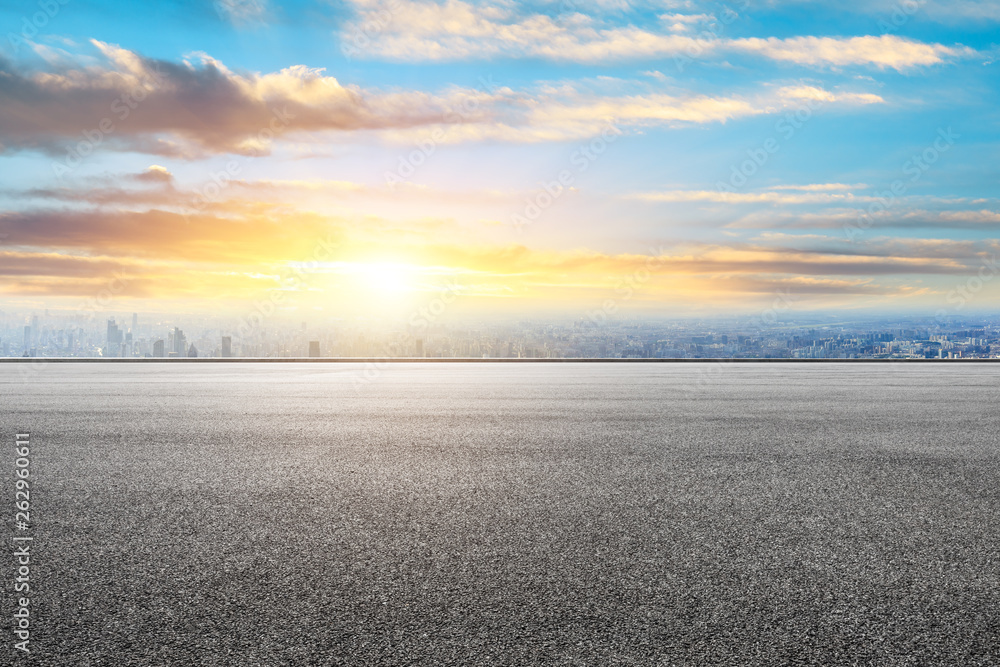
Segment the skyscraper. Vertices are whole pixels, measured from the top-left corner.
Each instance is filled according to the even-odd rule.
[[[113,318],[107,321],[107,330],[106,345],[103,356],[108,357],[117,357],[121,355],[123,339],[124,341],[123,333],[119,328]]]
[[[232,340],[230,336],[222,336],[222,342],[221,355],[224,359],[232,356]]]
[[[320,341],[309,341],[309,352],[308,356],[311,358],[318,358],[321,356],[320,351]]]
[[[152,356],[158,358],[165,357],[165,345],[162,339],[154,342],[153,347],[153,351]]]
[[[176,355],[181,357],[186,356],[187,348],[186,338],[183,332],[179,328],[175,327],[171,335],[172,341],[171,351],[175,353]]]

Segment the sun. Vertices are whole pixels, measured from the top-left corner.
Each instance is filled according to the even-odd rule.
[[[414,290],[418,271],[417,267],[408,264],[393,262],[362,262],[343,265],[344,273],[352,277],[360,287],[386,295],[400,295]]]

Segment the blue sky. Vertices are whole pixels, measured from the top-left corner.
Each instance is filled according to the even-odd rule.
[[[989,310],[997,304],[998,136],[997,33],[1000,5],[988,2],[650,2],[565,0],[535,3],[384,0],[276,3],[268,0],[132,3],[80,0],[8,2],[0,9],[0,163],[4,177],[0,195],[0,301],[13,307],[67,306],[100,289],[113,271],[127,268],[133,309],[229,309],[280,288],[288,293],[282,307],[380,314],[401,313],[441,289],[459,290],[470,310],[571,313],[600,302],[617,285],[641,276],[621,310],[653,314],[753,311],[779,294],[794,294],[801,309],[876,309],[930,314],[954,307],[954,289],[978,279],[972,306]],[[282,272],[309,259],[322,239],[332,238],[338,251],[316,266],[308,288],[281,287]]]

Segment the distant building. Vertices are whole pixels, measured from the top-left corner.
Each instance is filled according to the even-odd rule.
[[[124,337],[124,332],[117,326],[116,321],[112,318],[107,321],[106,347],[103,356],[108,357],[117,357],[122,356]]]
[[[31,325],[25,325],[23,333],[23,347],[26,354],[31,345]]]
[[[156,358],[162,358],[166,356],[165,351],[165,344],[162,339],[154,342],[152,356]]]
[[[422,339],[417,339],[415,344],[416,349],[415,356],[418,357],[424,357],[424,344]]]
[[[192,344],[189,349],[187,355],[188,357],[193,358],[197,358],[198,356],[198,352],[195,345],[193,344]]]
[[[222,338],[221,357],[226,358],[232,357],[232,340],[230,336],[223,336]]]
[[[182,357],[186,355],[187,351],[187,347],[186,338],[183,332],[178,328],[176,326],[170,334],[170,351],[176,353],[176,356]]]
[[[309,341],[309,351],[308,356],[311,358],[318,358],[321,356],[320,351],[320,341]]]

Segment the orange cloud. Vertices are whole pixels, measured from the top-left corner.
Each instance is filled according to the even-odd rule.
[[[966,273],[992,249],[981,244],[891,240],[878,237],[859,247],[815,235],[764,234],[750,242],[707,243],[692,241],[665,243],[641,253],[545,248],[459,237],[460,222],[449,220],[395,220],[371,216],[349,220],[306,211],[268,197],[316,189],[316,183],[288,181],[243,182],[232,191],[236,199],[216,202],[195,214],[183,209],[190,196],[158,169],[139,173],[157,175],[152,184],[140,178],[133,189],[82,190],[60,189],[49,192],[53,199],[87,205],[82,208],[50,208],[0,214],[0,231],[9,250],[0,255],[0,273],[5,279],[5,294],[77,296],[90,293],[123,266],[133,278],[123,298],[173,299],[204,303],[258,298],[270,290],[287,290],[287,303],[303,307],[340,306],[360,309],[386,305],[384,294],[365,290],[391,282],[412,301],[454,284],[468,303],[500,299],[528,307],[561,304],[567,309],[628,290],[630,306],[661,305],[690,301],[706,304],[744,294],[756,299],[777,284],[808,294],[918,295],[923,280]],[[284,288],[281,275],[304,270],[311,278],[300,286]],[[783,196],[829,196],[828,188],[818,187]],[[355,185],[340,183],[342,190],[355,191]],[[156,200],[142,207],[140,196]]]
[[[92,41],[104,57],[104,65],[72,67],[53,71],[22,71],[0,58],[0,75],[6,92],[0,99],[0,143],[9,148],[34,148],[60,154],[67,145],[86,144],[88,153],[98,148],[117,148],[175,157],[191,157],[208,152],[263,153],[272,139],[294,132],[367,130],[408,127],[437,123],[464,98],[460,90],[442,98],[420,92],[382,93],[344,85],[321,70],[295,66],[271,74],[235,73],[210,56],[200,55],[198,64],[179,64],[147,58],[118,46]]]

